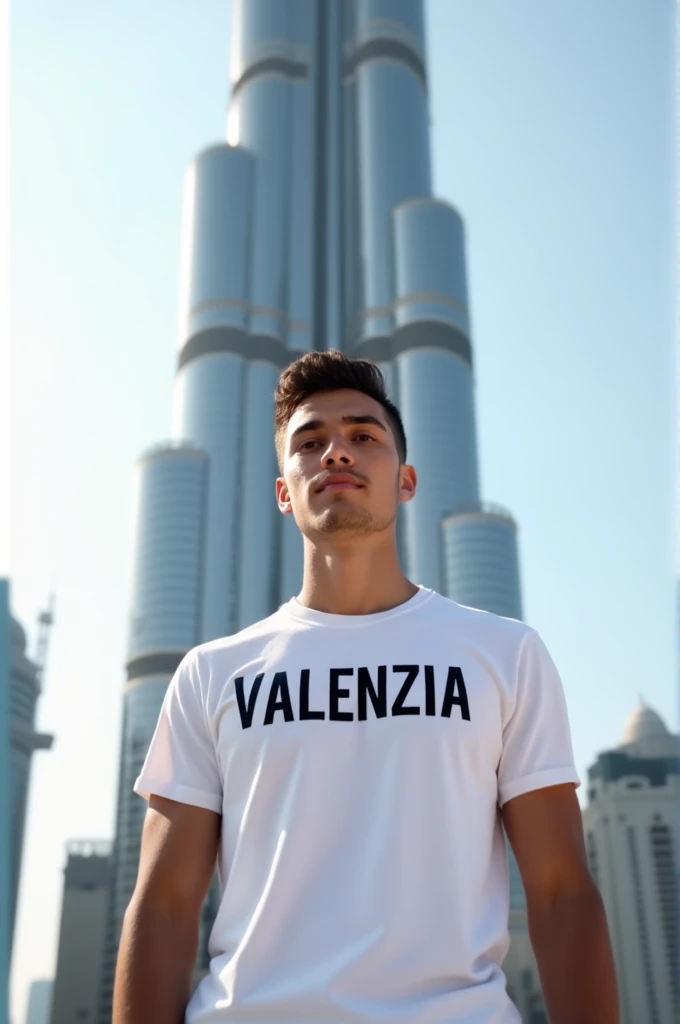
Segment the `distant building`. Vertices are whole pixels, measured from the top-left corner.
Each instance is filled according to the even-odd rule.
[[[26,1024],[50,1024],[53,989],[53,980],[35,980],[30,987],[27,1013],[26,1018]]]
[[[680,791],[680,746],[678,737],[670,733],[660,716],[641,701],[630,717],[618,748],[602,753],[588,772],[588,804],[583,816],[590,867],[605,904],[617,970],[621,1009],[621,1024],[677,1024],[680,1010],[678,965],[678,823]]]
[[[9,1016],[8,986],[10,954],[10,862],[9,856],[10,838],[10,719],[9,710],[10,638],[9,581],[0,578],[0,1024],[6,1024]]]
[[[14,930],[18,897],[31,765],[33,751],[50,749],[54,738],[50,735],[38,733],[35,728],[36,706],[41,689],[41,666],[26,655],[26,635],[20,623],[10,616],[10,725],[11,759],[10,773],[11,789],[10,905],[10,937]]]
[[[523,1024],[548,1024],[548,1018],[543,997],[537,963],[529,935],[524,891],[519,880],[519,874],[513,879],[511,859],[510,915],[509,920],[511,939],[509,951],[502,965],[506,976],[508,993],[520,1013]]]
[[[95,1021],[100,981],[110,878],[110,843],[95,841],[76,841],[67,846],[68,859],[66,866],[58,954],[50,1024],[91,1024]]]

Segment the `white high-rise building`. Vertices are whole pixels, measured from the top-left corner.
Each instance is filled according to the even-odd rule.
[[[621,1024],[676,1024],[680,1015],[678,956],[678,923],[680,759],[680,739],[670,732],[658,714],[641,701],[627,722],[618,748],[601,753],[588,773],[588,804],[583,816],[590,868],[604,900],[616,964],[621,1008]]]

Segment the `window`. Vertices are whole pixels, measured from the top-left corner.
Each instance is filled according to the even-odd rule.
[[[678,955],[678,936],[677,932],[678,910],[678,898],[675,859],[671,829],[666,824],[653,824],[650,828],[650,838],[655,877],[656,889],[666,952],[666,957],[674,1003],[677,1007],[679,1002]]]
[[[635,830],[629,826],[626,832],[633,884],[633,889],[640,941],[642,966],[647,992],[648,1005],[650,1013],[649,1024],[660,1024],[655,991],[648,932],[641,881],[639,860]]]
[[[597,848],[594,833],[589,831],[586,836],[587,854],[591,874],[595,883],[599,887],[599,878],[598,867]]]

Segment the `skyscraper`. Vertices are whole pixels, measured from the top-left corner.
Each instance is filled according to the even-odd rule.
[[[680,738],[671,734],[660,716],[641,701],[629,718],[617,749],[601,753],[588,773],[588,805],[583,815],[590,867],[605,904],[617,971],[622,1024],[672,1024],[677,1021],[680,1008],[680,986],[678,952],[678,889],[680,862],[678,847],[678,820],[680,804]]]
[[[26,655],[26,634],[19,622],[11,616],[10,623],[10,732],[11,766],[10,774],[11,792],[10,921],[10,936],[14,929],[18,899],[31,765],[34,751],[51,749],[53,739],[51,735],[37,732],[35,726],[37,700],[41,690],[42,665]]]
[[[188,169],[185,182],[177,373],[175,379],[171,441],[143,457],[137,470],[133,587],[111,905],[100,1020],[109,1021],[114,964],[122,917],[135,882],[143,804],[132,792],[170,678],[185,651],[197,643],[231,633],[268,614],[300,589],[303,543],[291,517],[281,518],[274,501],[273,389],[280,370],[305,350],[335,348],[377,361],[403,414],[411,461],[419,471],[418,495],[402,511],[399,529],[401,560],[410,578],[462,602],[514,617],[522,617],[515,521],[504,509],[481,502],[479,494],[473,368],[463,220],[452,206],[432,196],[423,0],[233,0],[233,41],[227,139],[202,151]],[[513,863],[514,891],[523,899]]]
[[[81,1024],[93,1024],[97,1017],[110,869],[110,843],[80,840],[69,842],[67,849],[67,861],[64,873],[64,885],[58,953],[49,1020],[54,1024],[65,1024],[72,1021]]]

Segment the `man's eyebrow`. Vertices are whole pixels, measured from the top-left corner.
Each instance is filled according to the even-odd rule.
[[[342,417],[342,422],[348,424],[372,424],[387,432],[387,427],[376,417],[370,414],[365,414],[361,415],[347,415]],[[290,436],[291,440],[301,434],[322,428],[325,424],[323,420],[317,419],[313,419],[305,422],[293,430]]]
[[[377,426],[384,431],[387,431],[387,427],[376,417],[369,414],[359,415],[353,416],[349,415],[342,418],[344,423],[353,424],[372,424]]]
[[[323,421],[319,419],[312,419],[303,423],[292,431],[290,438],[292,439],[301,434],[310,431],[318,429],[324,425]]]

